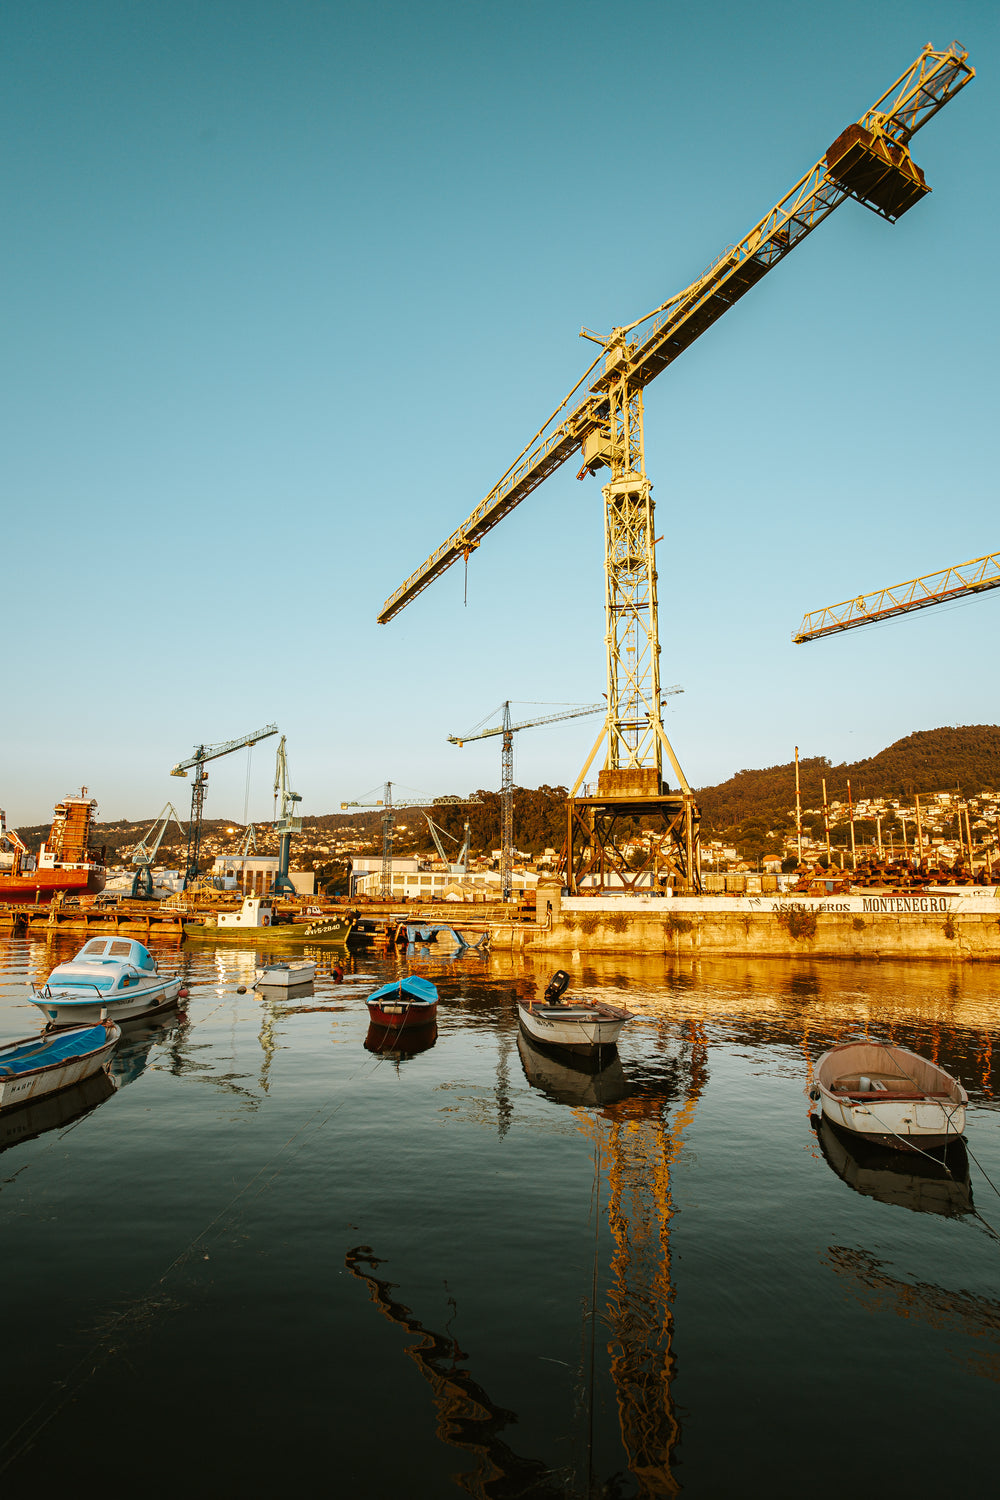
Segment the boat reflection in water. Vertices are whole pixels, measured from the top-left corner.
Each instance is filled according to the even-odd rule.
[[[405,1061],[420,1053],[428,1050],[435,1044],[438,1034],[436,1019],[427,1024],[392,1027],[371,1023],[364,1040],[365,1049],[397,1063]]]
[[[174,1010],[165,1018],[157,1018],[144,1022],[139,1018],[124,1027],[121,1041],[112,1056],[110,1064],[110,1073],[117,1086],[124,1087],[136,1081],[147,1069],[150,1053],[155,1045],[171,1042],[182,1034],[186,1019],[186,1013]]]
[[[599,1052],[573,1054],[561,1048],[558,1052],[530,1039],[519,1029],[517,1044],[526,1079],[531,1086],[538,1089],[554,1102],[574,1106],[597,1106],[608,1105],[624,1098],[630,1091],[617,1048],[602,1048]]]
[[[816,1120],[814,1125],[824,1157],[836,1175],[858,1194],[915,1211],[957,1217],[973,1211],[973,1204],[968,1156],[964,1141],[961,1136],[944,1150],[938,1150],[933,1158],[873,1145],[839,1128],[825,1117]]]
[[[255,987],[258,997],[267,1001],[278,1001],[283,1004],[304,998],[309,998],[315,994],[315,987],[312,979],[297,984],[281,987],[260,985]]]
[[[78,1084],[0,1115],[0,1152],[54,1130],[66,1126],[84,1117],[117,1092],[118,1084],[106,1071],[102,1070]]]

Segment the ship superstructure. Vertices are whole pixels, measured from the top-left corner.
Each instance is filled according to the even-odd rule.
[[[42,844],[36,859],[15,831],[7,828],[5,814],[0,810],[0,903],[39,904],[58,896],[96,894],[104,889],[106,875],[103,859],[90,856],[90,834],[98,806],[96,799],[87,797],[87,787],[82,787],[80,793],[68,796],[55,805],[49,837]]]

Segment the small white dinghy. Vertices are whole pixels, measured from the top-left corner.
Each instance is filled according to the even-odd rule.
[[[161,974],[151,953],[137,940],[122,937],[90,939],[73,959],[54,968],[42,989],[32,987],[32,1001],[41,1010],[50,1026],[61,1027],[96,1023],[107,1017],[122,1022],[139,1015],[146,1016],[175,1004],[182,986],[180,976]]]
[[[44,1096],[70,1088],[106,1067],[121,1035],[120,1028],[111,1020],[96,1025],[74,1028],[15,1041],[0,1047],[0,1111],[33,1102]]]
[[[942,1068],[908,1049],[880,1042],[868,1041],[841,1045],[823,1054],[817,1062],[810,1098],[821,1101],[822,1114],[837,1125],[871,1141],[901,1150],[923,1149],[948,1145],[965,1132],[967,1093],[963,1086]]]
[[[317,966],[314,961],[303,960],[270,964],[265,967],[255,969],[256,984],[260,986],[289,988],[312,982],[315,978]]]
[[[595,1001],[565,1001],[561,998],[569,983],[569,974],[559,969],[545,989],[543,1001],[516,1001],[521,1026],[530,1038],[545,1045],[579,1053],[615,1048],[620,1032],[633,1014],[622,1008]]]

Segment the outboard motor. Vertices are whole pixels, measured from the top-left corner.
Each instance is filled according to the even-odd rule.
[[[558,1003],[570,983],[570,975],[565,971],[560,969],[555,973],[544,991],[544,999],[550,1003]]]

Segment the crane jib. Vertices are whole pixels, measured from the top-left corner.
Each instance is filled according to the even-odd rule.
[[[609,357],[589,392],[558,425],[542,433],[460,527],[385,602],[377,620],[385,624],[471,548],[539,484],[578,451],[587,435],[607,425],[609,388],[625,379],[632,390],[643,388],[681,354],[849,196],[893,222],[929,190],[909,154],[908,139],[975,76],[964,50],[955,42],[940,54],[928,45],[908,71],[901,75],[862,118],[842,131],[824,155],[739,243],[726,250],[694,284],[631,327],[646,330],[627,342],[617,329],[605,346]]]

